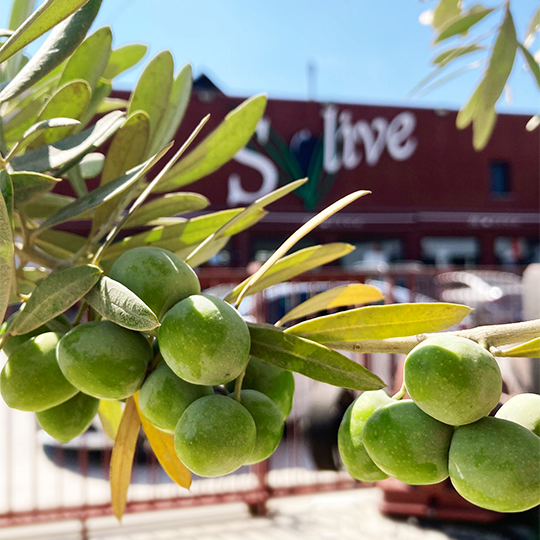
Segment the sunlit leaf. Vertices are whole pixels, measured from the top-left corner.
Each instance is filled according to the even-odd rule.
[[[18,209],[39,197],[45,193],[52,190],[61,179],[55,178],[42,173],[24,172],[13,172],[11,176],[14,194],[14,206]]]
[[[126,222],[126,227],[133,227],[148,224],[160,218],[165,217],[176,216],[184,213],[202,210],[208,206],[211,202],[201,194],[186,192],[181,193],[176,193],[166,194],[147,203],[132,214]]]
[[[469,307],[457,304],[439,303],[413,303],[363,307],[320,317],[302,322],[284,331],[288,333],[298,335],[322,343],[356,342],[356,341],[402,337],[443,330],[459,323],[472,311]]]
[[[128,44],[112,51],[106,68],[103,74],[104,78],[111,80],[138,63],[144,56],[148,48],[146,45],[140,44]]]
[[[318,245],[302,249],[282,258],[269,269],[267,273],[247,292],[245,296],[251,295],[261,291],[271,286],[288,280],[298,275],[333,261],[346,255],[355,249],[353,245],[345,243],[329,243],[331,244]],[[250,278],[248,278],[237,286],[229,293],[225,299],[231,303],[237,300],[238,296],[245,287]]]
[[[473,147],[478,151],[484,149],[490,138],[496,121],[497,115],[493,106],[487,107],[481,105],[476,108],[473,126]]]
[[[138,398],[137,394],[133,396],[144,432],[157,459],[165,471],[174,482],[180,486],[189,489],[192,481],[191,473],[179,459],[175,450],[173,436],[158,429],[151,424],[144,416],[139,407]]]
[[[434,44],[438,43],[449,38],[468,31],[468,30],[495,10],[491,8],[485,8],[478,4],[473,6],[468,11],[463,12],[461,16],[452,18],[441,28],[439,33],[435,39]]]
[[[157,317],[147,305],[134,293],[120,283],[112,279],[102,275],[97,284],[85,295],[85,300],[99,313],[105,318],[123,327],[133,330],[142,332],[153,330],[159,326],[159,321]]]
[[[94,286],[102,272],[98,267],[91,265],[85,265],[68,268],[51,274],[45,279],[40,281],[25,305],[23,310],[18,313],[11,327],[11,334],[16,335],[27,333],[44,324],[71,307],[79,300]]]
[[[83,7],[59,24],[54,29],[30,61],[26,64],[0,93],[0,102],[6,101],[13,98],[32,86],[58,66],[71,55],[82,41],[93,22],[101,6],[102,0],[65,0],[64,5],[64,13],[75,4],[83,5]],[[46,6],[54,11],[59,3],[55,0],[47,0],[42,6]],[[7,43],[0,50],[0,59],[3,50]],[[16,37],[15,33],[10,39]]]
[[[67,206],[75,200],[73,197],[52,193],[45,193],[39,198],[25,205],[25,212],[28,217],[36,219],[45,219],[58,210]]]
[[[0,194],[3,198],[6,208],[8,217],[8,221],[13,227],[14,196],[14,192],[13,183],[11,177],[4,168],[0,172]]]
[[[98,414],[105,434],[113,441],[116,439],[122,417],[122,406],[119,401],[111,400],[100,400],[98,411]]]
[[[535,34],[540,30],[540,6],[534,14],[529,23],[526,34],[525,42],[525,46],[528,47],[533,43]]]
[[[111,52],[112,34],[110,27],[104,27],[99,29],[83,41],[68,60],[65,67],[58,85],[62,85],[74,80],[85,80],[93,92],[108,63]]]
[[[44,146],[10,160],[10,167],[16,171],[29,171],[42,172],[60,168],[68,164],[77,162],[86,154],[94,150],[106,141],[124,122],[124,113],[115,111],[100,119],[96,124],[84,131],[61,140],[51,145]]]
[[[311,340],[288,334],[273,326],[248,323],[251,339],[250,355],[254,357],[285,370],[296,372],[318,381],[337,386],[357,390],[374,390],[384,388],[385,384],[381,379],[362,366],[337,352]]]
[[[536,338],[527,342],[502,351],[502,354],[497,354],[497,356],[510,357],[540,358],[540,338]]]
[[[537,85],[540,89],[540,66],[528,49],[520,43],[517,44],[519,50],[520,49],[524,56],[528,66],[535,79]]]
[[[111,503],[115,517],[120,521],[122,517],[126,506],[127,494],[130,482],[133,462],[137,440],[140,428],[140,421],[137,409],[133,397],[127,399],[111,456],[110,465],[110,475]]]
[[[88,154],[82,159],[78,165],[81,174],[84,179],[97,177],[102,171],[104,165],[105,157],[103,154],[97,152]]]
[[[95,88],[94,88],[90,102],[86,110],[81,118],[81,124],[85,126],[90,123],[96,114],[100,105],[104,99],[108,98],[112,91],[112,86],[110,82],[102,78],[100,78]]]
[[[162,51],[150,61],[139,78],[130,100],[128,108],[128,115],[138,111],[143,111],[147,113],[150,121],[150,139],[152,139],[168,105],[173,83],[173,78],[174,62],[170,51]]]
[[[439,29],[450,21],[454,18],[459,16],[461,12],[461,0],[439,0],[439,3],[434,11],[433,16],[432,25],[434,29]]]
[[[172,169],[157,188],[157,192],[170,191],[189,184],[215,171],[228,161],[233,158],[235,154],[247,144],[264,112],[266,105],[266,96],[261,95],[249,99],[228,114],[224,121],[189,154]]]
[[[446,65],[456,58],[459,58],[472,53],[485,49],[485,48],[476,44],[471,44],[471,45],[455,47],[446,50],[440,53],[433,59],[433,63],[439,65],[437,66],[442,67]]]
[[[271,268],[284,255],[300,240],[319,225],[346,206],[360,198],[371,193],[370,191],[360,190],[348,195],[340,199],[317,214],[302,226],[294,233],[289,237],[285,241],[271,256],[249,279],[245,287],[239,295],[237,301],[239,304],[242,299],[255,285]]]
[[[316,295],[297,306],[290,311],[276,323],[276,326],[280,326],[291,320],[305,317],[321,311],[340,307],[371,303],[380,301],[384,299],[383,294],[375,287],[363,284],[350,284],[333,288]]]
[[[0,321],[3,320],[9,302],[14,270],[14,252],[13,237],[8,210],[4,198],[0,193]]]

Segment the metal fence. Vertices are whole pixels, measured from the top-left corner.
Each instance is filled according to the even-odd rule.
[[[271,497],[313,492],[346,489],[361,485],[345,473],[335,469],[337,464],[335,442],[339,415],[354,396],[340,394],[341,390],[296,375],[296,390],[293,409],[287,422],[284,437],[276,453],[267,461],[219,479],[195,478],[190,491],[177,487],[164,473],[143,438],[139,441],[133,471],[126,512],[132,512],[240,501],[245,502],[254,513],[264,513],[266,501]],[[67,519],[85,520],[89,518],[111,514],[108,475],[112,444],[97,424],[91,432],[66,445],[56,443],[40,430],[34,415],[9,409],[1,402],[0,407],[0,527]],[[313,295],[335,285],[352,282],[369,282],[379,287],[386,293],[386,302],[409,302],[438,300],[446,286],[435,279],[437,273],[433,270],[353,274],[327,270],[309,276],[310,282],[296,281],[289,285],[276,287],[252,297],[246,304],[247,316],[273,323],[293,306]],[[375,372],[392,388],[400,359],[393,355],[351,355],[352,358]],[[246,275],[232,270],[211,269],[201,273],[201,281],[204,289],[211,287],[217,292],[229,284],[238,284]],[[318,431],[317,411],[336,408],[336,421]]]

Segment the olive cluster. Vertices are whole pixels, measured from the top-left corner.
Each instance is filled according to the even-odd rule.
[[[435,484],[449,477],[456,490],[467,500],[481,507],[502,512],[519,512],[540,504],[540,395],[522,394],[510,399],[493,417],[487,416],[497,405],[501,396],[502,380],[497,361],[485,348],[470,340],[458,337],[441,335],[426,339],[410,352],[404,364],[404,380],[406,389],[411,399],[402,400],[392,399],[382,390],[362,394],[347,410],[340,427],[338,439],[340,454],[345,467],[354,478],[365,481],[380,481],[390,476],[411,485]]]
[[[199,281],[194,271],[173,253],[155,247],[140,247],[126,252],[112,266],[110,276],[133,292],[151,308],[161,321],[156,338],[125,328],[106,320],[95,320],[76,326],[63,335],[50,331],[45,325],[28,335],[9,337],[4,347],[8,360],[0,376],[0,390],[5,401],[12,408],[35,412],[41,427],[60,442],[67,442],[87,430],[99,409],[99,400],[123,400],[139,392],[140,411],[155,427],[175,435],[175,448],[179,457],[190,470],[201,476],[217,476],[227,474],[246,464],[256,463],[269,457],[277,447],[282,436],[285,420],[291,409],[294,390],[293,374],[250,358],[250,335],[247,325],[236,309],[219,298],[201,293]],[[233,399],[234,381],[243,375],[243,387],[238,400]]]

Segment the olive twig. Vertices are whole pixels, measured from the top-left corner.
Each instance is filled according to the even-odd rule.
[[[234,394],[234,398],[237,402],[241,402],[240,394],[242,386],[242,383],[246,372],[245,368],[240,375],[236,378],[235,383]]]
[[[405,384],[405,382],[403,382],[400,389],[397,393],[392,396],[392,399],[397,400],[401,400],[405,395],[407,391]]]

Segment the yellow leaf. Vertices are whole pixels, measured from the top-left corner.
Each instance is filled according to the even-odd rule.
[[[131,397],[126,400],[126,404],[119,427],[111,457],[110,466],[110,476],[111,502],[114,514],[120,522],[125,509],[128,489],[130,482],[134,455],[140,427],[140,421],[136,405],[134,399]]]
[[[104,431],[109,438],[113,441],[116,439],[122,416],[122,406],[119,401],[105,400],[101,400],[99,405],[98,414]]]
[[[506,350],[502,351],[502,354],[496,356],[513,357],[536,358],[540,358],[540,338],[536,338],[534,339]]]
[[[331,343],[350,342],[408,336],[439,331],[457,324],[471,311],[469,307],[457,304],[441,303],[423,303],[407,304],[401,304],[378,306],[373,306],[350,310],[305,321],[285,330],[285,332],[301,336],[320,343]]]
[[[138,394],[133,397],[138,411],[139,417],[148,440],[159,462],[165,471],[173,481],[182,487],[188,489],[191,485],[192,480],[190,472],[178,458],[175,451],[173,436],[158,429],[151,424],[144,416],[140,410],[138,400]]]
[[[343,208],[359,198],[372,193],[369,191],[359,190],[344,197],[323,210],[313,217],[288,238],[273,254],[262,266],[258,271],[253,274],[238,297],[236,304],[238,306],[249,291],[264,274],[282,257],[300,240],[319,225]]]
[[[376,302],[384,299],[383,294],[375,287],[363,284],[350,284],[331,289],[310,298],[294,308],[275,324],[280,327],[286,322],[313,314],[327,309]]]

